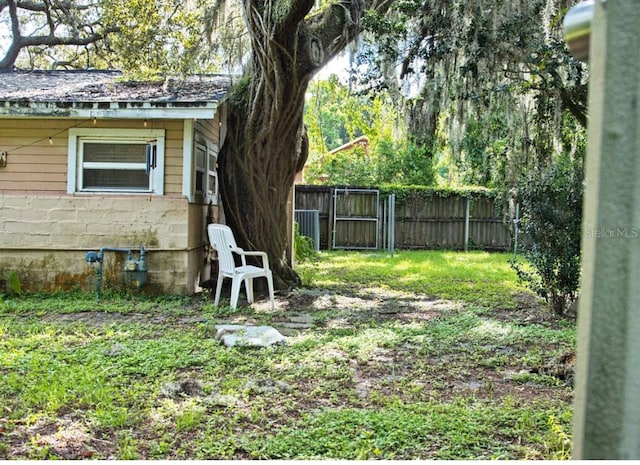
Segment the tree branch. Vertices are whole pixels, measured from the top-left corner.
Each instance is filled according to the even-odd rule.
[[[48,10],[48,6],[44,3],[25,0],[14,2],[11,0],[0,0],[0,12],[11,3],[17,3],[17,8],[34,12],[44,12]],[[57,2],[56,5],[58,8],[65,9],[85,10],[90,8],[94,5],[88,4],[78,4],[73,1],[65,1],[63,2]]]
[[[361,27],[361,19],[364,14],[365,4],[365,0],[343,0],[331,5],[321,13],[314,15],[305,22],[310,32],[316,39],[323,53],[319,62],[314,64],[318,70],[344,49],[357,35],[360,31]]]
[[[296,26],[299,22],[303,21],[305,17],[314,6],[314,0],[274,0],[271,13],[271,20],[276,34],[280,34],[281,32],[290,30],[292,26]]]
[[[47,24],[49,27],[49,35],[53,36],[54,34],[55,36],[55,24],[52,17],[51,12],[50,4],[49,0],[44,0],[45,5],[47,5],[47,7],[44,12],[46,19]]]
[[[4,58],[0,62],[0,69],[8,69],[12,67],[20,52],[21,48],[20,44],[21,38],[20,26],[16,2],[13,0],[6,0],[6,4],[8,5],[11,22],[13,40],[8,49]]]
[[[51,35],[33,36],[23,37],[21,41],[22,47],[37,46],[43,45],[48,46],[66,45],[83,46],[97,42],[105,38],[110,33],[118,32],[121,29],[117,27],[109,27],[111,28],[106,28],[104,32],[91,34],[85,37],[60,37]]]
[[[92,8],[90,4],[77,5],[70,1],[57,2],[54,7],[50,1],[36,2],[25,0],[0,0],[0,11],[8,6],[12,32],[12,40],[4,56],[0,61],[0,69],[9,69],[13,67],[22,49],[35,46],[58,46],[62,45],[79,46],[86,46],[101,41],[109,34],[119,32],[120,28],[116,26],[103,27],[99,32],[94,32],[94,26],[101,26],[98,21],[91,24],[76,24],[73,20],[70,29],[71,35],[57,36],[56,31],[61,26],[66,24],[63,18],[70,18],[70,9],[79,10],[85,10]],[[44,15],[44,23],[40,26],[47,29],[49,33],[23,36],[20,29],[19,9],[22,9]]]

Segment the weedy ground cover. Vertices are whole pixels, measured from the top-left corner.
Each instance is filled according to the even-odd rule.
[[[106,293],[98,303],[94,294],[2,296],[0,307],[0,459],[326,459],[540,459],[568,459],[571,452],[571,399],[570,367],[562,365],[576,344],[573,321],[551,319],[531,294],[519,284],[504,254],[439,252],[402,252],[395,254],[322,253],[319,262],[302,265],[307,287],[278,296],[275,311],[263,300],[247,308],[214,307],[207,291],[196,297],[149,297]],[[224,322],[272,325],[288,335],[287,344],[264,349],[224,348],[214,338],[216,324]]]

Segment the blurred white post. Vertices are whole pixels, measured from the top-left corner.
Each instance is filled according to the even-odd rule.
[[[640,459],[640,2],[627,0],[596,0],[590,39],[589,125],[585,196],[582,237],[582,278],[578,317],[578,340],[574,419],[574,459]]]

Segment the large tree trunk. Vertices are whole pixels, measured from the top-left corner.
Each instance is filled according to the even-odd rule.
[[[252,66],[244,80],[234,87],[230,96],[227,135],[219,157],[220,186],[226,221],[232,229],[240,247],[267,251],[277,288],[281,289],[298,285],[300,280],[287,261],[287,200],[292,188],[295,175],[304,165],[307,155],[303,116],[306,89],[313,75],[351,41],[359,30],[364,4],[361,0],[347,0],[329,7],[323,14],[304,20],[313,5],[313,0],[244,0],[245,15],[252,43]]]
[[[239,87],[232,95],[231,107],[227,121],[227,137],[220,155],[220,185],[227,224],[232,228],[240,246],[252,250],[262,250],[267,252],[277,288],[299,284],[298,278],[289,265],[286,257],[287,241],[287,200],[293,185],[296,170],[305,163],[306,156],[300,149],[303,104],[306,82],[276,81],[272,83],[259,83],[251,79],[248,86]]]

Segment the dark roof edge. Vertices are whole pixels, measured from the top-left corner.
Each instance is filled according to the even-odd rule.
[[[4,69],[0,68],[0,74],[19,73],[48,74],[58,73],[63,74],[79,74],[84,73],[107,74],[112,74],[124,77],[125,73],[121,70],[107,69],[76,69],[66,70],[22,69],[15,68],[11,69]],[[193,73],[195,74],[179,75],[166,75],[158,74],[156,79],[141,79],[137,78],[133,79],[127,79],[126,81],[145,83],[157,83],[166,81],[168,79],[174,79],[178,80],[186,78],[201,77],[206,77],[211,78],[216,77],[232,79],[238,79],[240,76],[222,73]]]

